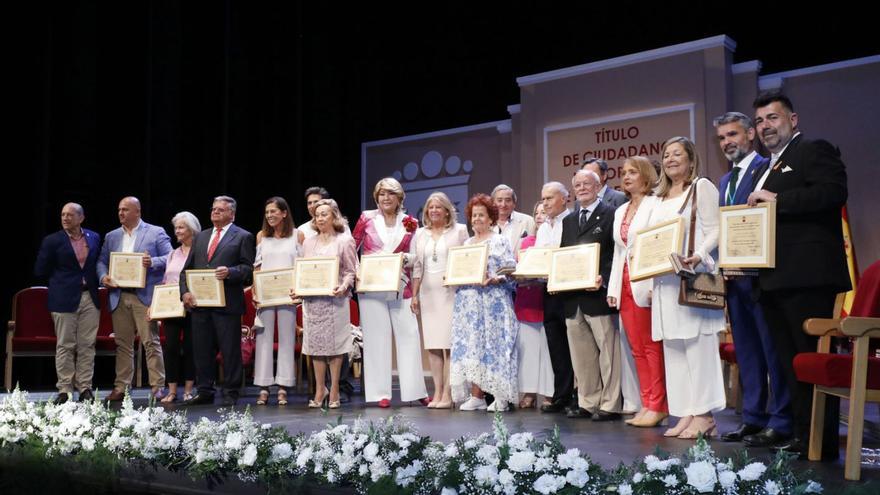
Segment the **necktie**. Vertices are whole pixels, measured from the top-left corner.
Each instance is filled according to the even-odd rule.
[[[733,205],[737,184],[738,176],[741,170],[739,167],[733,167],[728,186],[726,205]]]
[[[579,226],[582,230],[584,228],[588,220],[589,210],[585,208],[581,209],[579,219]]]
[[[209,262],[210,262],[220,240],[222,230],[221,228],[217,228],[215,233],[208,248],[207,254],[207,258]]]

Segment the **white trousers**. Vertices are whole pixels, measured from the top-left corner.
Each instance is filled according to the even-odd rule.
[[[663,340],[667,389],[667,396],[670,415],[678,417],[703,414],[723,410],[726,406],[726,400],[719,352],[717,334],[701,334],[691,339],[673,339]]]
[[[621,354],[621,381],[623,400],[623,412],[637,412],[642,408],[640,386],[631,349],[625,332],[623,328],[622,320],[618,317],[618,325],[620,338]]]
[[[517,341],[519,361],[518,380],[520,393],[536,393],[548,398],[552,398],[554,391],[554,377],[546,335],[541,322],[520,322],[519,332]]]
[[[410,401],[428,397],[422,365],[422,346],[417,321],[410,308],[411,299],[386,300],[383,293],[359,295],[359,306],[363,335],[364,386],[366,402],[375,402],[392,398],[392,331],[396,348],[396,359],[402,402]]]
[[[295,385],[295,364],[296,314],[293,306],[279,306],[260,309],[258,313],[259,317],[265,327],[256,332],[254,384],[258,386],[265,387],[275,384],[286,387],[291,387]],[[277,373],[273,373],[273,349],[276,318],[278,322],[278,346]]]

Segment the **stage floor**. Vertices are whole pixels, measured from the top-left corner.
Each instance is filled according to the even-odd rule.
[[[257,421],[283,426],[292,433],[300,432],[309,433],[340,421],[350,423],[359,417],[375,421],[398,415],[411,422],[420,433],[441,441],[448,442],[464,435],[491,432],[493,415],[485,412],[463,412],[456,410],[439,410],[427,409],[416,402],[404,404],[394,398],[391,408],[383,409],[365,404],[362,396],[356,393],[348,403],[343,403],[340,409],[325,413],[320,410],[307,408],[308,396],[290,389],[289,406],[278,406],[273,395],[268,406],[255,405],[258,388],[248,387],[235,408],[241,410],[249,406],[253,416]],[[563,444],[569,448],[578,448],[607,469],[622,463],[627,464],[654,451],[657,446],[673,454],[681,454],[692,445],[693,441],[664,438],[662,434],[666,427],[640,428],[628,426],[621,421],[605,422],[566,418],[563,414],[546,414],[534,409],[504,413],[505,420],[511,433],[529,431],[537,435],[550,435],[555,425],[559,427]],[[796,461],[795,469],[812,469],[827,488],[850,486],[843,479],[843,459],[845,444],[846,427],[841,424],[841,457],[837,462],[820,462]],[[193,406],[171,405],[168,410],[185,410],[190,421],[201,417],[218,418],[219,394],[216,405]],[[732,408],[715,415],[719,432],[729,431],[739,425],[739,417]],[[742,448],[742,444],[722,442],[716,438],[711,443],[718,457],[725,457]],[[863,464],[862,479],[872,481],[872,485],[880,482],[880,466]],[[137,389],[132,392],[136,407],[146,406],[149,389]],[[880,415],[876,404],[869,404],[866,415],[870,421],[878,422]],[[866,434],[863,447],[870,449],[880,449],[880,440]],[[767,461],[773,456],[768,449],[750,451],[751,456]],[[239,492],[243,487],[236,482],[227,486],[215,488],[214,493],[231,491]],[[31,400],[49,400],[55,396],[53,392],[31,393]]]

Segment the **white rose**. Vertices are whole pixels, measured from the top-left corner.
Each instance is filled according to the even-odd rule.
[[[663,478],[663,482],[665,486],[671,488],[676,486],[680,483],[679,482],[678,478],[674,475],[672,474],[668,474]]]
[[[544,474],[535,481],[532,488],[544,495],[554,493],[565,486],[566,481],[564,477],[548,474]]]
[[[806,489],[805,488],[805,493],[822,493],[823,489],[822,485],[812,480],[809,480]]]
[[[778,495],[781,491],[780,487],[775,481],[771,480],[767,480],[764,485],[765,492],[769,495]]]
[[[639,483],[644,479],[644,475],[640,472],[636,472],[633,476],[631,481],[635,484]]]
[[[566,481],[573,486],[580,488],[584,487],[588,483],[590,479],[589,475],[586,471],[580,470],[570,470],[566,475]]]
[[[256,446],[253,444],[249,444],[246,448],[242,457],[237,464],[241,465],[248,466],[253,466],[258,454]]]
[[[514,472],[527,472],[532,471],[536,459],[535,454],[529,451],[523,452],[516,452],[512,454],[507,463],[510,470]]]
[[[687,483],[695,488],[701,493],[713,492],[717,478],[714,465],[706,461],[698,461],[691,464],[684,469],[687,476]]]
[[[759,479],[763,474],[766,470],[766,466],[760,462],[754,462],[749,464],[744,467],[737,473],[742,480],[747,481],[754,481]]]
[[[726,489],[733,488],[735,486],[737,477],[735,473],[729,470],[719,472],[718,476],[718,480],[722,487]]]
[[[619,495],[632,495],[633,491],[630,485],[628,484],[622,484],[617,487]]]

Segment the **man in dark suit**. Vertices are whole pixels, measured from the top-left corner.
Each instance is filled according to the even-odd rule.
[[[612,207],[612,211],[627,201],[626,195],[622,192],[614,189],[607,186],[607,171],[609,166],[606,161],[599,158],[590,158],[581,166],[581,170],[590,170],[597,174],[600,180],[600,189],[598,193],[599,199],[604,203],[606,203]]]
[[[613,231],[614,209],[597,197],[602,184],[597,174],[588,170],[579,170],[571,180],[578,203],[578,210],[564,218],[560,248],[583,244],[600,243],[599,289],[591,291],[580,290],[566,293],[563,302],[572,363],[578,386],[578,406],[571,408],[567,416],[575,418],[591,418],[595,421],[619,420],[621,403],[620,352],[619,334],[610,316],[616,311],[608,306],[606,294],[613,256]]]
[[[100,316],[96,264],[99,255],[100,237],[97,233],[80,227],[85,217],[82,205],[68,202],[61,211],[62,230],[47,236],[43,239],[35,264],[34,272],[37,277],[48,279],[48,308],[52,315],[57,339],[55,360],[59,394],[53,402],[61,404],[72,398],[74,388],[79,391],[79,401],[93,400],[92,385],[96,339]]]
[[[793,365],[794,355],[804,352],[815,352],[817,339],[804,333],[802,326],[805,319],[812,317],[832,317],[836,294],[851,289],[845,254],[840,212],[847,200],[847,182],[845,169],[838,150],[825,141],[805,139],[798,130],[798,118],[789,99],[780,93],[766,93],[758,96],[754,103],[756,130],[761,141],[772,154],[770,162],[755,174],[755,186],[747,201],[749,205],[765,202],[776,202],[776,268],[762,269],[759,276],[760,303],[774,340],[791,398],[793,421],[793,436],[775,446],[802,455],[806,453],[812,404],[812,386],[797,381]],[[823,458],[837,457],[839,400],[828,398],[823,449]]]
[[[238,388],[242,381],[241,342],[241,316],[245,313],[244,287],[251,283],[255,253],[255,244],[253,235],[233,224],[237,202],[229,196],[218,196],[213,203],[211,213],[213,228],[204,230],[196,237],[180,276],[180,290],[185,307],[192,310],[193,351],[196,367],[198,393],[185,404],[189,405],[214,403],[216,368],[215,358],[218,347],[223,359],[225,400],[223,405],[234,405],[238,398]],[[225,306],[218,308],[199,308],[192,293],[188,290],[185,271],[192,269],[214,269],[216,277],[224,282]]]
[[[742,424],[734,430],[721,435],[723,441],[742,441],[752,447],[771,445],[791,436],[792,431],[790,407],[790,396],[772,337],[759,304],[753,298],[754,276],[730,276],[727,283],[727,300],[743,396]],[[732,165],[731,171],[722,177],[720,183],[720,206],[740,205],[745,204],[753,185],[753,176],[770,161],[755,152],[753,144],[756,134],[751,118],[739,112],[729,112],[717,118],[713,122],[721,150]]]

